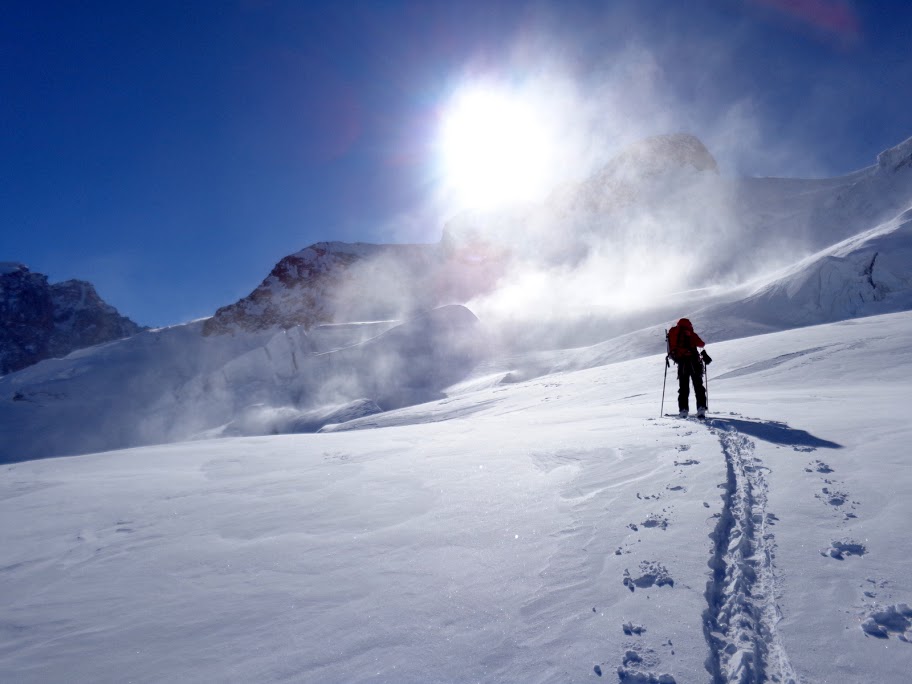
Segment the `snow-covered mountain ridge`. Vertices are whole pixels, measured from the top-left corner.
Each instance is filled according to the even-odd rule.
[[[770,329],[782,329],[851,318],[858,316],[912,309],[912,207],[892,220],[840,242],[792,266],[743,300],[725,307],[729,315],[737,315],[754,323],[770,325]]]
[[[0,263],[0,375],[21,369],[47,358],[60,358],[75,350],[133,335],[143,329],[101,299],[90,283],[78,280],[49,284],[46,275],[31,272],[25,265],[12,262]]]

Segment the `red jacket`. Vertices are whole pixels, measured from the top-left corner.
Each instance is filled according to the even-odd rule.
[[[677,359],[686,358],[697,354],[697,348],[706,346],[704,342],[694,330],[690,321],[686,318],[681,318],[676,325],[669,330],[669,348],[672,358]]]

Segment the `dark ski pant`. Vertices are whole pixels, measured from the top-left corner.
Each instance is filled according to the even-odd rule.
[[[692,380],[698,408],[706,406],[706,392],[703,383],[703,363],[699,357],[693,356],[681,360],[678,364],[678,377],[679,383],[678,402],[679,410],[689,410],[689,385]]]

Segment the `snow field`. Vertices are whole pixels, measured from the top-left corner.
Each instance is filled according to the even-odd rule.
[[[0,569],[0,680],[23,682],[70,681],[298,682],[607,681],[649,682],[736,681],[746,673],[802,682],[904,682],[912,664],[908,611],[912,590],[908,574],[909,423],[907,417],[911,314],[895,314],[710,345],[710,424],[659,417],[663,363],[658,356],[502,385],[487,377],[455,387],[447,399],[357,419],[325,434],[217,439],[7,465],[0,470],[0,548],[5,549]],[[665,411],[674,407],[674,379],[671,371]]]

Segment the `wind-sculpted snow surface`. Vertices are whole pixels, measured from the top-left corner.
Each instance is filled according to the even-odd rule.
[[[0,613],[0,680],[27,684],[52,681],[297,681],[408,684],[462,681],[555,683],[572,681],[671,682],[906,682],[912,667],[912,590],[907,493],[912,485],[907,453],[912,430],[906,415],[912,356],[912,315],[905,312],[715,344],[713,367],[721,379],[710,385],[710,423],[659,417],[663,355],[504,384],[507,369],[470,376],[438,400],[354,419],[328,433],[226,438],[11,464],[0,467]],[[795,349],[816,349],[811,355],[782,358]],[[463,315],[446,316],[448,324],[464,325]]]

